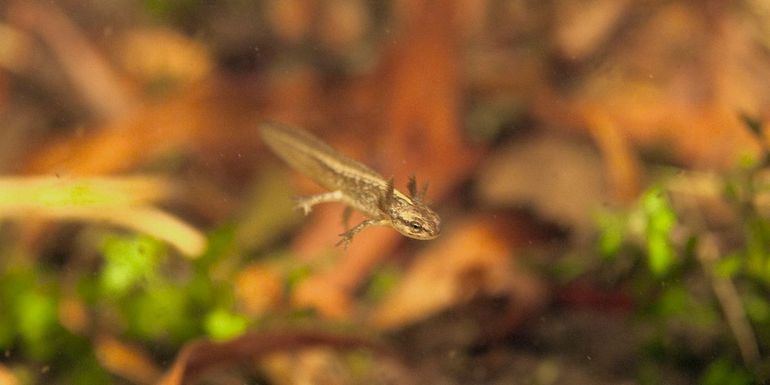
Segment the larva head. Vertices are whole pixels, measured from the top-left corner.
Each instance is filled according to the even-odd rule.
[[[440,233],[440,219],[438,215],[426,206],[419,202],[412,202],[412,204],[403,205],[397,211],[392,213],[391,218],[391,223],[392,227],[404,235],[411,238],[423,240],[435,239]]]

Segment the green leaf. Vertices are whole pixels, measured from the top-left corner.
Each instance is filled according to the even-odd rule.
[[[743,261],[741,257],[735,254],[731,254],[719,260],[714,267],[714,272],[718,277],[728,279],[734,277],[742,269],[743,265]]]
[[[770,321],[770,304],[768,299],[751,293],[744,296],[744,303],[748,317],[758,323],[764,323]]]
[[[0,351],[9,350],[16,334],[16,330],[15,325],[11,317],[7,313],[0,317]],[[7,308],[4,305],[3,308]]]
[[[133,299],[129,307],[129,318],[132,331],[140,337],[149,339],[168,338],[175,340],[179,340],[188,336],[194,331],[196,320],[190,316],[188,309],[188,298],[184,291],[169,285],[156,285]]]
[[[112,236],[107,238],[104,243],[103,249],[105,264],[100,277],[102,289],[110,296],[125,296],[138,283],[156,274],[159,263],[165,251],[162,243],[152,238],[141,235],[128,237]]]
[[[675,285],[664,291],[658,300],[656,305],[657,313],[661,316],[666,318],[686,313],[691,306],[690,294],[680,285]]]
[[[759,161],[756,155],[748,152],[744,152],[739,154],[738,153],[737,161],[737,165],[740,169],[745,170],[751,170],[758,167]]]
[[[393,267],[384,267],[375,272],[366,291],[366,295],[370,300],[377,301],[383,300],[384,298],[396,288],[401,279],[401,272]]]
[[[286,277],[287,285],[287,289],[290,291],[294,290],[297,287],[306,279],[311,276],[313,272],[311,267],[306,265],[299,265],[289,270]]]
[[[755,382],[752,375],[745,369],[735,362],[727,358],[723,357],[711,363],[705,371],[700,382],[702,385],[745,385],[754,384]]]
[[[55,297],[35,290],[31,290],[21,294],[17,300],[15,312],[17,319],[17,327],[19,334],[22,338],[29,353],[34,357],[41,358],[47,356],[50,351],[51,346],[47,340],[57,323],[57,305]]]
[[[605,212],[607,213],[600,213],[597,218],[600,233],[599,234],[598,245],[599,253],[606,258],[614,257],[621,249],[625,240],[626,234],[627,220],[624,216]]]
[[[246,331],[248,324],[248,320],[243,316],[229,312],[223,309],[217,309],[207,314],[204,325],[206,332],[213,340],[227,340],[241,335]]]
[[[642,196],[642,207],[648,219],[646,228],[648,259],[648,263],[651,270],[656,276],[661,277],[669,274],[671,270],[676,263],[676,253],[670,239],[670,234],[676,224],[677,218],[669,201],[662,189],[656,187],[649,190]]]
[[[72,366],[68,369],[67,374],[70,383],[75,384],[104,384],[111,383],[111,378],[93,354],[92,350],[81,354]]]
[[[194,262],[196,269],[203,270],[207,270],[219,259],[229,251],[233,249],[236,232],[236,226],[232,224],[226,224],[210,232],[208,235],[207,250],[198,258]]]
[[[759,279],[766,283],[770,283],[770,278],[767,274],[770,270],[770,250],[767,245],[770,245],[770,224],[762,218],[752,216],[746,222],[747,227],[745,228],[746,244],[745,249],[746,253],[745,262],[746,270],[751,276]]]

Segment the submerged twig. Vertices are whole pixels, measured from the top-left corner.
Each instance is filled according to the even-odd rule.
[[[749,322],[738,290],[730,279],[717,276],[713,273],[715,263],[719,257],[719,251],[717,243],[713,235],[705,234],[699,242],[699,247],[696,254],[699,261],[709,279],[712,289],[724,313],[728,325],[738,345],[742,358],[747,365],[752,365],[758,362],[760,358],[756,336]]]

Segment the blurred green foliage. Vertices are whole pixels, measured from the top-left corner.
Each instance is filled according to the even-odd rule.
[[[760,186],[761,162],[750,162],[734,173],[721,176],[722,194],[718,198],[719,204],[727,208],[734,223],[716,228],[705,219],[709,215],[700,209],[693,209],[694,196],[684,196],[691,204],[679,208],[672,200],[672,193],[664,181],[644,192],[635,205],[623,212],[605,212],[598,217],[600,232],[597,242],[597,252],[604,257],[604,266],[621,275],[615,280],[627,286],[636,303],[635,323],[639,332],[646,337],[638,367],[638,378],[641,384],[665,383],[661,374],[671,369],[703,384],[743,384],[764,383],[770,379],[770,359],[761,354],[770,350],[770,219],[762,215],[756,203],[757,194],[768,193],[767,186]],[[718,244],[718,255],[710,256],[703,251],[706,237]],[[749,337],[736,331],[736,318],[745,320]],[[753,357],[746,346],[756,346],[760,357]],[[677,191],[685,195],[698,191]]]
[[[756,383],[754,378],[750,372],[732,360],[723,358],[720,358],[709,364],[701,378],[701,383],[704,385],[746,385]]]
[[[124,297],[140,283],[146,283],[160,279],[157,270],[165,251],[162,243],[148,237],[142,236],[134,238],[130,238],[115,236],[108,236],[104,242],[103,248],[104,264],[100,276],[101,289],[105,294],[117,297]]]
[[[103,335],[113,336],[120,340],[147,347],[159,361],[166,360],[188,340],[203,337],[222,340],[238,337],[263,319],[243,314],[236,304],[234,279],[255,256],[254,252],[262,249],[296,223],[302,216],[292,215],[293,203],[285,194],[288,188],[288,173],[268,172],[258,178],[249,197],[231,223],[224,224],[208,233],[207,250],[196,259],[182,259],[161,241],[146,235],[97,232],[82,238],[88,244],[87,250],[96,250],[98,255],[72,255],[70,248],[64,261],[53,261],[44,256],[19,255],[12,243],[0,249],[0,351],[3,356],[3,365],[12,369],[18,378],[27,383],[109,383],[111,378],[94,354],[94,341]],[[46,202],[54,205],[102,202],[102,195],[76,187],[48,196]],[[310,274],[312,266],[281,264],[285,271],[285,285],[289,291]],[[62,306],[67,301],[82,304],[86,324],[74,328]],[[160,2],[148,2],[148,6],[155,4],[162,13]],[[291,260],[282,254],[278,260]]]
[[[384,300],[387,296],[391,295],[402,279],[402,272],[398,269],[392,266],[385,266],[378,269],[374,272],[365,292],[366,298],[374,302],[378,302]]]
[[[676,261],[676,253],[670,239],[670,234],[676,223],[676,216],[671,206],[662,189],[655,187],[645,192],[641,199],[641,205],[646,222],[646,243],[648,262],[651,272],[659,277],[663,277],[671,271]]]
[[[29,378],[30,382],[108,383],[109,377],[94,356],[91,339],[101,332],[117,335],[122,338],[147,343],[159,350],[175,351],[184,342],[197,336],[208,336],[217,339],[231,338],[244,333],[252,322],[235,309],[231,284],[211,279],[210,275],[217,263],[231,248],[234,237],[234,227],[226,226],[210,234],[210,248],[203,256],[191,262],[187,268],[171,265],[180,261],[168,256],[164,243],[147,236],[109,234],[104,237],[101,248],[103,260],[95,271],[80,270],[74,289],[75,294],[94,311],[96,330],[80,335],[66,329],[60,319],[59,306],[67,287],[59,274],[42,263],[7,263],[0,266],[0,308],[4,310],[0,316],[0,350],[10,362],[36,362],[47,370],[35,371],[24,365],[14,368],[20,378]]]
[[[27,264],[6,264],[3,268],[0,278],[0,349],[6,359],[22,358],[43,370],[34,370],[30,367],[21,366],[16,369],[19,378],[27,383],[41,383],[40,375],[56,377],[66,370],[66,378],[73,383],[108,383],[108,377],[99,364],[94,355],[89,341],[84,337],[71,334],[58,322],[58,306],[62,294],[53,272],[37,265]]]
[[[226,340],[241,335],[245,332],[249,322],[247,318],[243,316],[224,309],[215,309],[206,315],[205,320],[205,327],[207,335],[216,340]]]
[[[15,339],[19,339],[22,343],[25,354],[29,354],[33,359],[42,360],[49,358],[52,353],[53,345],[46,342],[56,340],[52,338],[61,331],[57,326],[57,300],[59,293],[56,286],[50,283],[50,273],[39,271],[30,266],[23,266],[8,270],[0,279],[0,308],[4,309],[5,315],[0,318],[0,348],[8,348]]]

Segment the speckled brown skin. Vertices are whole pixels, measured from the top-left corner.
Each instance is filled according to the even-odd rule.
[[[440,217],[422,202],[422,193],[417,193],[414,179],[409,182],[410,197],[393,188],[393,180],[388,180],[366,166],[339,153],[322,141],[304,130],[272,122],[260,125],[260,130],[263,140],[272,150],[291,166],[314,180],[331,192],[300,199],[298,205],[307,215],[315,204],[326,202],[341,202],[365,214],[368,219],[342,234],[341,243],[348,244],[355,234],[372,225],[383,225],[391,227],[408,237],[425,240],[436,238],[440,232]]]

